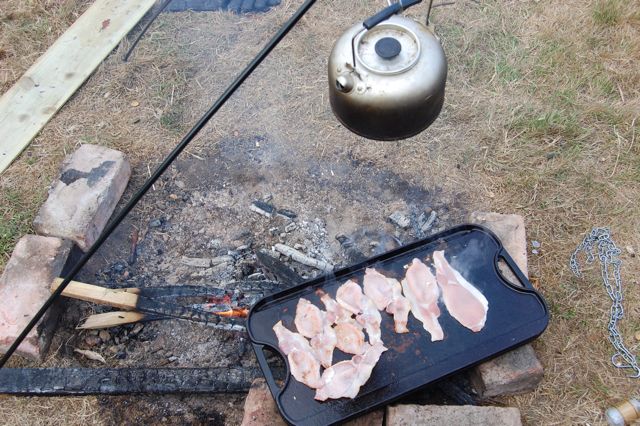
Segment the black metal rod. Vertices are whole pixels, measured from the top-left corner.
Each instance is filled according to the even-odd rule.
[[[426,18],[426,25],[429,26],[430,16],[433,4],[433,0],[430,0],[429,3]]]
[[[163,0],[163,3],[158,7],[156,11],[154,11],[145,25],[135,39],[123,58],[123,62],[127,62],[130,56],[133,52],[139,42],[144,35],[148,30],[152,24],[157,18],[171,2],[173,0]]]
[[[2,368],[21,343],[40,320],[53,303],[107,239],[111,234],[172,163],[205,126],[209,121],[243,83],[295,25],[317,0],[306,0],[291,17],[235,79],[225,91],[156,169],[134,196],[123,208],[113,220],[109,222],[104,231],[96,241],[82,257],[69,273],[56,290],[48,299],[30,321],[0,360],[0,368]]]

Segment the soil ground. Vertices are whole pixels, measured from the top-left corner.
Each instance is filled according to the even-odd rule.
[[[626,317],[620,330],[633,353],[640,349],[634,336],[640,329],[637,273],[640,263],[632,253],[640,249],[640,216],[635,205],[640,191],[640,149],[636,141],[640,111],[640,1],[540,1],[467,1],[434,8],[433,20],[449,59],[446,105],[439,119],[422,134],[401,142],[377,142],[359,138],[342,127],[333,116],[327,99],[326,62],[334,41],[346,28],[384,6],[374,2],[319,2],[235,95],[143,201],[83,273],[83,278],[97,283],[151,285],[162,277],[168,282],[207,281],[181,266],[179,257],[216,255],[250,243],[251,250],[269,247],[280,239],[317,250],[318,256],[337,263],[347,262],[335,238],[338,234],[367,235],[370,240],[398,237],[404,243],[418,236],[410,231],[398,233],[385,219],[397,209],[416,214],[428,208],[438,212],[438,228],[462,222],[469,211],[484,210],[521,214],[526,217],[528,238],[542,245],[529,255],[530,275],[550,305],[552,317],[548,331],[533,344],[545,367],[545,380],[534,393],[496,401],[520,408],[526,424],[602,424],[602,409],[634,394],[638,382],[610,365],[611,349],[605,329],[610,304],[594,266],[581,279],[574,278],[567,265],[570,254],[592,226],[610,226],[622,253]],[[95,143],[123,150],[132,160],[133,176],[127,199],[276,29],[300,3],[287,1],[266,14],[239,16],[222,12],[162,14],[127,64],[120,60],[128,42],[110,56],[0,179],[0,264],[6,261],[17,238],[30,230],[30,224],[64,156],[82,143]],[[199,398],[1,398],[0,422],[17,424],[50,423],[205,422],[237,424],[241,416],[242,394],[203,400]],[[1,1],[0,6],[0,91],[5,91],[90,3],[70,0]],[[107,357],[111,365],[148,365],[158,360],[146,356],[145,346],[164,336],[179,367],[207,362],[207,353],[179,351],[184,342],[171,336],[198,339],[198,328],[178,322],[149,324],[127,349],[127,358]],[[82,345],[86,336],[73,331],[73,323],[93,307],[77,303],[68,311],[46,366],[96,365],[64,350],[67,336]],[[282,219],[264,219],[247,209],[252,200],[265,199],[297,213],[300,230],[281,237]],[[143,234],[139,262],[127,267],[129,236],[135,227]],[[410,10],[407,15],[421,20],[426,10],[424,3]],[[220,272],[219,283],[231,278],[237,268]],[[95,349],[107,353],[116,338]],[[161,228],[148,226],[156,218]],[[225,348],[232,353],[237,342]]]

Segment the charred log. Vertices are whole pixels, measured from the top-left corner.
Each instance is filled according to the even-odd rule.
[[[0,369],[0,394],[27,396],[101,395],[147,394],[184,394],[242,392],[247,392],[253,380],[262,375],[258,368],[233,368],[171,368],[149,369],[77,368],[8,368]]]

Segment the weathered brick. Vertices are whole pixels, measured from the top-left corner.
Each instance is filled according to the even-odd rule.
[[[50,188],[48,199],[41,207],[33,225],[35,230],[41,235],[54,236],[71,240],[85,251],[93,244],[103,230],[127,185],[131,172],[129,161],[122,152],[95,145],[85,144],[65,159],[60,175]]]
[[[268,388],[264,379],[255,379],[245,400],[242,426],[287,425],[281,416],[274,400]],[[345,426],[382,426],[384,417],[384,410],[380,409],[369,413],[345,423]]]
[[[264,379],[255,379],[252,385],[245,401],[242,426],[261,426],[268,425],[272,426],[287,425],[281,416],[274,400],[268,388]]]
[[[364,415],[344,423],[344,426],[382,426],[384,421],[384,417],[385,409],[380,409],[368,413]]]
[[[472,212],[468,220],[472,223],[484,226],[496,234],[509,254],[524,273],[528,276],[526,233],[524,219],[522,216],[513,214],[503,214],[492,212]]]
[[[476,391],[483,397],[488,398],[498,396],[522,393],[534,390],[543,378],[543,368],[531,345],[527,344],[477,366],[471,373],[471,380]]]
[[[534,390],[543,378],[543,367],[530,344],[528,344],[479,365],[471,371],[471,381],[481,397],[491,397],[528,392]],[[525,275],[528,275],[527,254],[527,246],[524,219],[518,215],[506,215],[497,213],[475,212],[470,215],[470,222],[482,225],[494,232],[502,242],[505,248]],[[506,273],[507,277],[513,274]]]
[[[13,342],[50,295],[50,285],[53,279],[60,275],[72,246],[71,242],[63,240],[59,238],[30,235],[26,235],[19,240],[10,258],[0,279],[0,352],[5,352]],[[58,318],[59,310],[54,305],[37,326],[27,337],[19,347],[16,353],[38,360],[42,359],[48,348]]]
[[[400,405],[387,407],[386,426],[412,426],[416,425],[427,426],[455,425],[460,426],[521,426],[521,418],[519,410],[515,408],[468,406]]]

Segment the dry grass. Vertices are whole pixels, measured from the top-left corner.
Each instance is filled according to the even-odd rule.
[[[51,425],[99,425],[104,424],[99,414],[96,401],[94,397],[78,398],[23,398],[0,396],[0,418],[3,424],[19,426],[27,426],[36,425],[40,426]]]
[[[573,277],[566,265],[571,252],[591,226],[611,226],[618,245],[640,248],[640,215],[636,207],[640,189],[640,4],[637,0],[464,2],[434,10],[434,19],[451,63],[446,106],[441,118],[426,132],[404,143],[366,142],[335,124],[326,100],[325,61],[334,39],[350,24],[376,10],[380,4],[336,1],[320,2],[225,107],[189,150],[194,154],[234,132],[269,135],[279,156],[298,155],[306,168],[313,161],[344,161],[346,156],[392,170],[422,187],[443,186],[450,194],[463,193],[470,207],[525,215],[530,239],[542,242],[540,255],[530,255],[530,274],[537,278],[553,312],[549,330],[534,344],[546,369],[545,380],[535,393],[503,400],[520,408],[528,424],[602,423],[602,409],[637,392],[638,379],[629,379],[609,364],[611,350],[604,331],[609,304],[595,271],[580,280]],[[85,141],[119,148],[132,155],[136,183],[152,168],[265,41],[267,35],[292,12],[297,3],[288,2],[259,18],[212,14],[163,15],[139,47],[130,65],[121,63],[116,56],[110,57],[0,180],[0,254],[6,257],[15,237],[29,229],[29,222],[64,154]],[[640,329],[640,301],[635,276],[640,269],[640,260],[623,253],[627,318],[621,329],[634,353],[640,349],[631,336]],[[0,47],[6,50],[6,40],[15,40],[17,52],[39,52],[56,37],[32,40],[21,36],[31,31],[1,19]],[[42,19],[58,20],[51,28],[63,28],[86,2],[66,1],[28,21]],[[11,80],[29,65],[29,60],[0,56],[0,69],[10,68]],[[17,2],[0,1],[0,17],[19,7]],[[55,2],[34,1],[23,3],[36,12]],[[10,400],[1,406],[22,409],[24,400]],[[0,420],[16,415],[8,408],[0,408]],[[419,18],[425,9],[419,5],[408,14]]]
[[[72,0],[29,0],[25,1],[7,0],[0,0],[0,94],[4,93],[67,28],[72,24],[91,2]],[[31,221],[39,205],[43,201],[50,179],[50,174],[37,172],[29,174],[35,179],[22,185],[14,182],[23,178],[19,174],[2,181],[3,189],[0,193],[0,268],[4,265],[17,239],[31,230]],[[38,169],[37,160],[28,157],[24,159],[28,169]],[[56,165],[51,164],[48,170],[55,170]],[[38,188],[32,192],[27,188]]]

